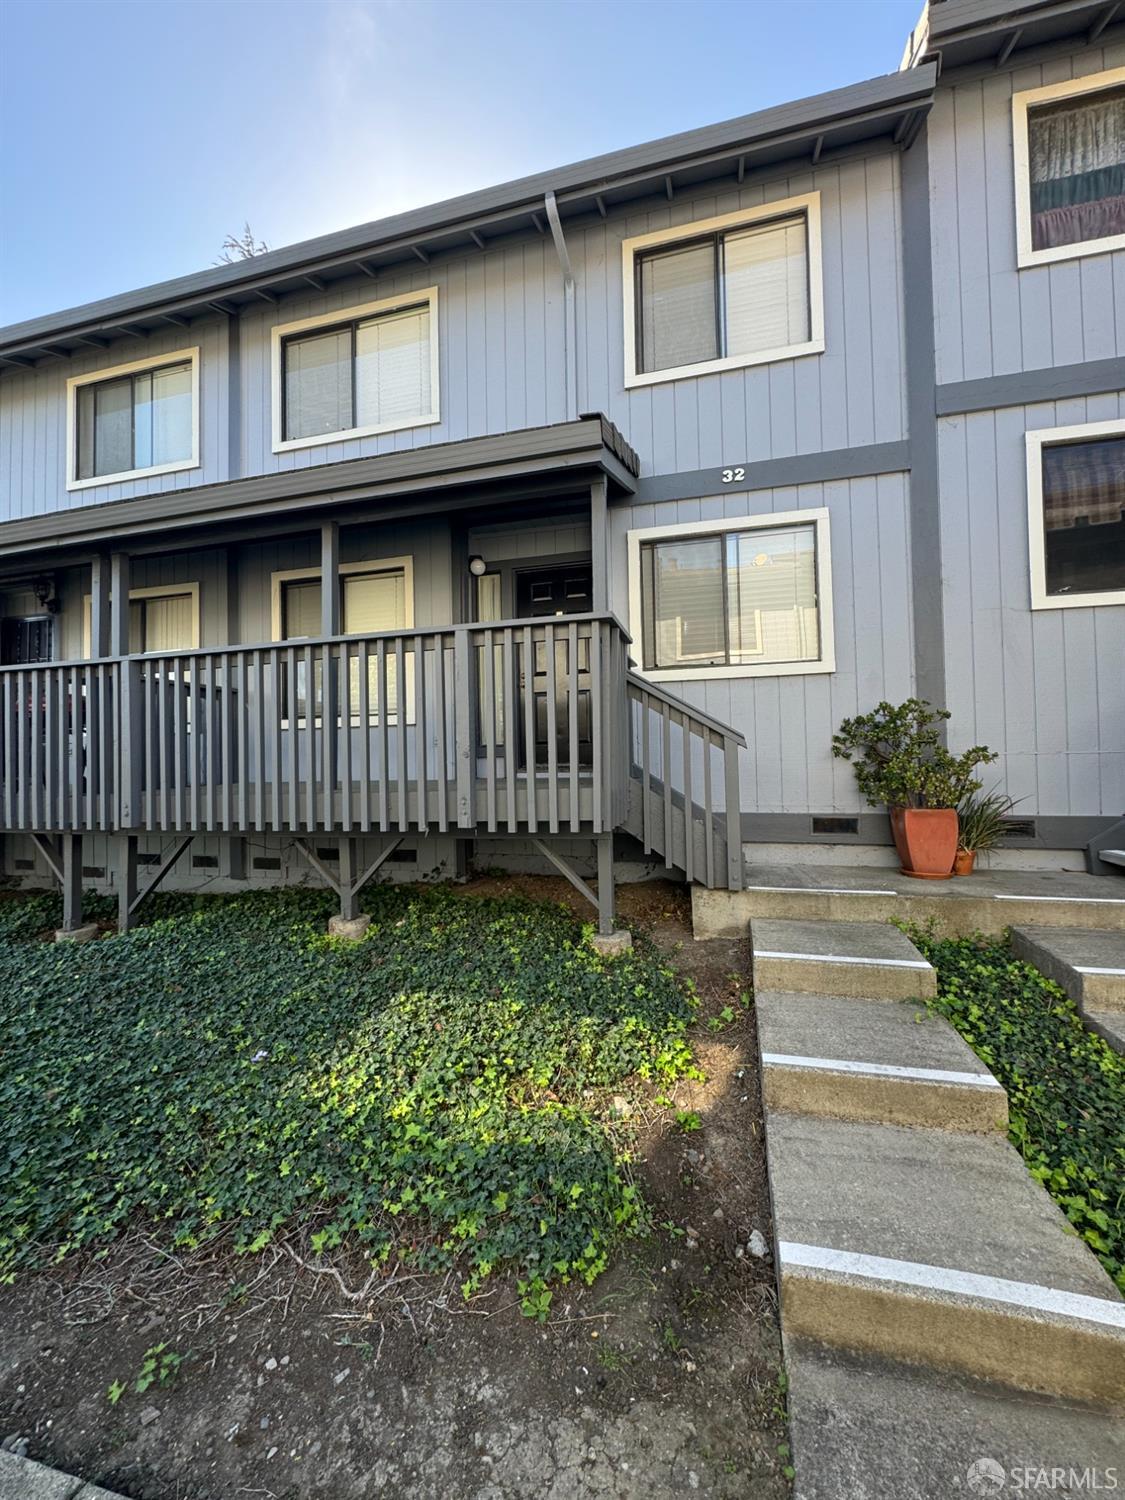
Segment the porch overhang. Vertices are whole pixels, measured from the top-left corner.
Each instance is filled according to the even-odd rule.
[[[143,541],[142,551],[196,540],[201,530],[218,543],[250,525],[254,535],[300,528],[302,514],[332,514],[344,522],[363,519],[365,513],[386,517],[453,509],[487,499],[491,504],[578,489],[603,475],[611,496],[634,492],[640,459],[609,419],[595,413],[568,422],[295,470],[157,493],[0,523],[0,569],[50,552],[52,559]]]

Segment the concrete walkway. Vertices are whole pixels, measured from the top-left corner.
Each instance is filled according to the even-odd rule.
[[[125,1500],[121,1495],[75,1477],[70,1476],[31,1460],[0,1450],[0,1500]]]
[[[902,933],[886,924],[771,915],[750,920],[770,1177],[798,1500],[855,1500],[884,1495],[933,1500],[966,1490],[969,1465],[985,1459],[1004,1470],[1072,1468],[1104,1471],[1125,1464],[1125,1409],[1125,1304],[1104,1270],[1006,1140],[1007,1102],[1003,1088],[942,1017],[929,1015],[916,1001],[934,992],[935,972]]]

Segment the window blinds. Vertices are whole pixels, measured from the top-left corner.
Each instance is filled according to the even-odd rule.
[[[288,440],[348,430],[352,427],[351,329],[344,329],[290,341],[285,345],[285,435]]]
[[[431,386],[430,316],[428,308],[415,308],[359,324],[356,328],[356,422],[358,426],[388,425],[426,415],[432,410]]]
[[[725,353],[736,356],[806,342],[809,336],[807,237],[804,219],[766,225],[726,235],[722,242],[722,265],[724,300]]]

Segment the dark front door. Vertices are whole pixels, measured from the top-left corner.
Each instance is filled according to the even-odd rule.
[[[0,622],[0,665],[32,664],[51,661],[53,654],[53,617],[49,615],[5,618]]]
[[[569,641],[564,637],[554,642],[552,675],[546,642],[536,642],[530,687],[533,695],[535,736],[534,763],[541,768],[548,763],[548,745],[551,734],[550,697],[555,701],[554,739],[559,766],[571,765],[571,710],[576,714],[578,765],[592,765],[590,655],[589,636],[577,640],[573,665]],[[592,570],[588,561],[565,566],[521,570],[516,573],[516,613],[519,618],[543,619],[590,613],[592,601]],[[528,684],[523,679],[520,689],[528,691]],[[525,765],[528,750],[523,746]]]

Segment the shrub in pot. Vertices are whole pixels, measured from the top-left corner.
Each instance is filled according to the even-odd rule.
[[[1005,833],[1004,823],[1017,803],[1011,797],[995,789],[982,797],[972,794],[963,798],[958,807],[958,846],[954,864],[954,875],[966,875],[972,873],[976,855],[990,850],[996,846]]]
[[[997,759],[985,746],[975,746],[956,756],[942,743],[941,726],[951,714],[914,697],[897,706],[883,701],[871,713],[844,720],[832,742],[832,754],[853,764],[860,792],[872,806],[886,805],[890,813],[892,831],[904,874],[925,879],[949,879],[958,847],[958,806],[982,785],[972,774],[978,765]]]

